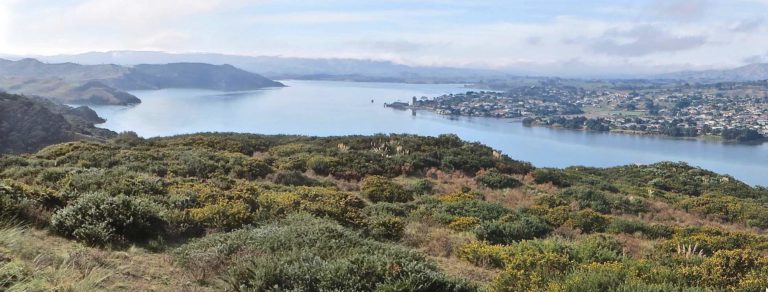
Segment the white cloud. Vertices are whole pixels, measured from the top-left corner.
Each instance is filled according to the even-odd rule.
[[[706,37],[702,35],[679,35],[673,34],[656,26],[650,25],[639,25],[627,30],[610,30],[594,41],[591,45],[592,50],[596,52],[610,55],[627,56],[640,56],[657,53],[674,52],[683,51],[697,48],[703,46],[706,42]]]
[[[386,10],[384,11],[372,11],[345,12],[331,11],[310,11],[286,13],[266,14],[261,14],[253,16],[251,20],[256,23],[287,23],[310,24],[337,23],[372,22],[387,21],[391,21],[421,17],[429,17],[449,15],[455,12],[450,11],[436,10]]]
[[[6,2],[0,2],[0,53],[4,51],[8,51],[10,49],[10,45],[8,42],[8,35],[11,28],[12,19],[12,13],[11,8],[15,1],[10,1]]]
[[[178,52],[188,51],[311,57],[344,57],[385,59],[408,64],[512,68],[537,72],[588,71],[594,68],[605,71],[644,71],[739,65],[747,58],[764,54],[768,39],[760,37],[768,31],[759,10],[731,7],[715,0],[644,0],[628,5],[599,7],[602,12],[579,13],[565,10],[544,16],[514,14],[506,2],[481,1],[456,5],[455,1],[433,0],[427,4],[412,5],[409,1],[377,1],[373,4],[360,0],[319,1],[301,5],[264,0],[5,0],[0,0],[0,53],[51,54],[114,50],[162,50]],[[753,8],[768,0],[733,0]],[[500,13],[486,13],[491,9]]]

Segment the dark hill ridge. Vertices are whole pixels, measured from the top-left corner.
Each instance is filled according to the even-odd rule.
[[[173,63],[162,65],[155,65],[147,64],[133,66],[134,73],[138,73],[140,77],[145,77],[145,83],[157,88],[196,88],[229,91],[253,90],[268,87],[284,87],[282,83],[271,80],[259,75],[242,70],[230,65],[214,65],[202,63]]]
[[[172,88],[192,88],[231,91],[253,90],[269,87],[281,87],[285,85],[257,74],[248,72],[229,65],[213,65],[201,63],[177,63],[157,65],[138,65],[131,67],[116,65],[83,65],[72,63],[49,64],[33,59],[24,59],[17,61],[0,59],[0,90],[13,93],[42,96],[62,103],[94,105],[126,105],[140,103],[139,99],[124,91]]]
[[[78,140],[103,140],[117,134],[108,130],[95,127],[95,124],[105,122],[94,111],[86,107],[80,107],[74,108],[54,103],[45,99],[4,93],[0,93],[0,153],[10,153],[33,152],[52,144]]]

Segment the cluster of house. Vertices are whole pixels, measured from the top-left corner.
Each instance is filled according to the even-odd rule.
[[[732,87],[727,90],[716,89],[712,86],[688,87],[647,88],[639,91],[632,90],[608,89],[588,90],[571,86],[548,86],[538,85],[518,87],[504,91],[471,91],[464,93],[444,95],[432,98],[424,97],[418,98],[414,97],[410,104],[402,102],[388,105],[392,107],[430,110],[439,114],[504,118],[536,118],[583,115],[585,109],[590,108],[589,118],[598,119],[616,129],[651,131],[670,127],[695,128],[700,133],[708,133],[730,128],[752,129],[768,137],[768,88],[740,87]],[[751,97],[743,92],[748,92],[761,98]]]
[[[528,97],[522,97],[512,96],[507,92],[503,93],[499,92],[483,91],[478,92],[470,92],[458,94],[452,94],[440,96],[432,99],[424,97],[420,99],[414,99],[412,106],[418,109],[427,109],[443,115],[454,115],[488,117],[505,118],[518,118],[542,115],[568,115],[581,113],[581,110],[576,106],[564,100],[547,100]]]

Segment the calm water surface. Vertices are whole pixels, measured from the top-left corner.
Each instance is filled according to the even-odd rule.
[[[518,122],[485,118],[451,118],[426,112],[399,111],[383,107],[383,102],[410,101],[412,96],[430,96],[467,91],[462,85],[428,85],[308,81],[283,81],[290,87],[245,92],[229,93],[203,90],[173,89],[131,92],[143,100],[142,104],[130,107],[110,106],[93,107],[108,122],[101,126],[116,131],[134,131],[145,137],[212,131],[272,134],[295,134],[320,136],[386,133],[408,133],[434,136],[445,133],[454,133],[467,140],[481,142],[500,150],[514,158],[529,161],[538,166],[561,167],[580,165],[604,167],[635,163],[651,163],[659,161],[683,161],[715,171],[732,175],[751,184],[768,185],[768,144],[756,145],[744,145],[692,140],[682,140],[666,138],[524,127]]]

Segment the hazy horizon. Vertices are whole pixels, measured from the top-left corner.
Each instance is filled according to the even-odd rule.
[[[313,58],[341,58],[390,61],[397,64],[498,70],[520,74],[566,76],[642,75],[688,70],[721,69],[768,61],[768,39],[753,37],[768,32],[763,11],[768,8],[768,0],[683,0],[603,1],[576,2],[561,0],[533,1],[484,1],[480,3],[460,1],[352,1],[344,0],[307,3],[287,3],[276,1],[212,0],[140,0],[134,1],[112,0],[6,0],[0,3],[0,54],[26,56],[131,50],[179,53],[209,53],[248,56],[271,56]]]

